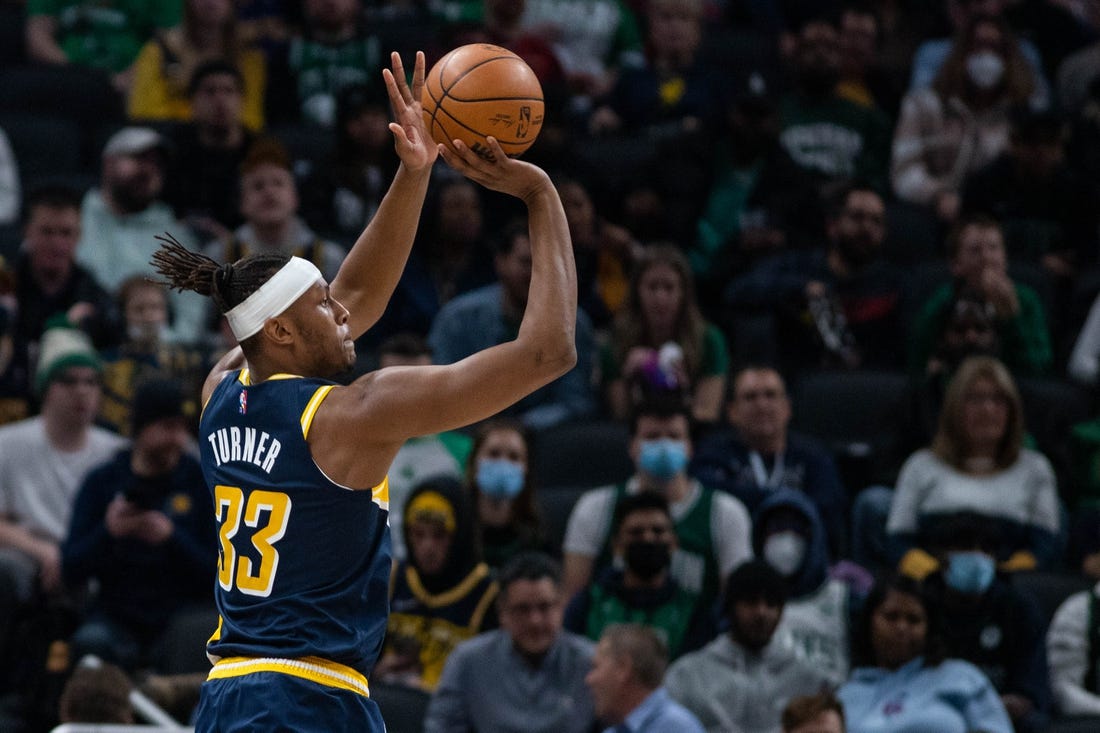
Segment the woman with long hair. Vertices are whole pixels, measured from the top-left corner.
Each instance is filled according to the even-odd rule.
[[[891,182],[899,199],[934,208],[940,219],[949,223],[958,215],[960,190],[965,176],[989,163],[1008,147],[1009,113],[1013,107],[1035,101],[1037,85],[1032,71],[1007,23],[999,16],[981,16],[970,23],[954,42],[951,52],[930,87],[911,91],[903,100],[893,143],[891,162]]]
[[[615,419],[626,420],[636,402],[653,393],[674,393],[682,395],[690,406],[693,419],[701,423],[713,423],[719,420],[724,399],[729,357],[726,339],[719,329],[705,320],[697,303],[693,276],[688,261],[681,251],[672,245],[651,245],[640,253],[632,272],[625,306],[616,317],[610,341],[602,360],[602,377],[609,410]]]
[[[496,418],[482,424],[476,432],[466,468],[465,482],[477,515],[484,558],[489,567],[499,568],[521,551],[546,549],[540,520],[535,501],[535,490],[530,468],[531,452],[531,435],[521,422],[507,418]]]
[[[969,733],[976,730],[985,733],[1012,733],[1013,726],[993,685],[978,668],[965,661],[945,658],[944,646],[940,633],[939,610],[916,581],[902,575],[879,581],[869,594],[852,635],[853,672],[837,694],[844,708],[846,730],[850,733]]]
[[[1055,476],[1045,456],[1024,446],[1024,419],[1020,395],[1010,374],[1001,362],[990,357],[974,357],[964,360],[947,386],[937,430],[930,447],[913,453],[902,467],[890,508],[887,529],[892,560],[902,559],[904,569],[925,565],[928,533],[940,519],[961,512],[973,512],[997,520],[1000,543],[996,558],[1006,570],[1048,567],[1058,558],[1060,511]]]
[[[128,102],[128,116],[133,119],[160,121],[188,121],[191,117],[191,79],[195,70],[205,62],[220,58],[236,67],[243,82],[242,122],[254,132],[264,128],[264,99],[266,83],[266,61],[262,52],[248,43],[238,26],[235,0],[184,0],[182,24],[159,33],[143,47],[134,65],[134,80]]]

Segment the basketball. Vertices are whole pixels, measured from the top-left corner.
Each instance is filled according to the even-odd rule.
[[[494,136],[509,157],[518,157],[532,145],[541,130],[544,116],[544,101],[541,86],[534,72],[519,56],[504,48],[492,44],[476,43],[455,48],[434,64],[427,74],[421,100],[425,124],[433,140],[453,148],[452,140],[459,139],[478,155],[487,158],[491,153],[485,137]]]

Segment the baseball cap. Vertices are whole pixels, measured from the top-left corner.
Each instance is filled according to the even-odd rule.
[[[154,149],[164,149],[166,145],[165,141],[157,131],[151,128],[131,126],[120,129],[108,139],[101,154],[106,157],[125,155],[136,155]]]

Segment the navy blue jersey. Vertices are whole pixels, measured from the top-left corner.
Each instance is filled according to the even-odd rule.
[[[313,461],[307,439],[312,418],[334,384],[323,380],[277,375],[260,384],[251,384],[247,369],[227,376],[215,389],[200,420],[201,465],[213,497],[219,542],[216,599],[221,621],[207,648],[212,658],[317,659],[344,665],[365,676],[375,663],[386,630],[391,552],[387,525],[388,485],[385,481],[372,490],[354,491],[330,481]]]

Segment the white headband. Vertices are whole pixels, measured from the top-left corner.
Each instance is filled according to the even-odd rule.
[[[291,257],[289,261],[265,283],[243,301],[231,309],[225,314],[231,329],[238,341],[242,341],[261,330],[266,320],[279,315],[297,300],[300,296],[323,276],[316,266],[307,260],[297,257]]]

